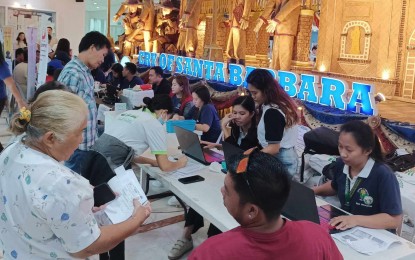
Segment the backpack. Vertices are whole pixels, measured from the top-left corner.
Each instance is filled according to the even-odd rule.
[[[304,174],[305,154],[320,154],[335,155],[339,155],[338,146],[339,132],[322,126],[314,129],[304,134],[303,138],[305,146],[304,150],[302,154],[302,162],[300,172],[300,182],[304,182]]]

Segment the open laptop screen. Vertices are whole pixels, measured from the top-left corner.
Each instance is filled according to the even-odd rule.
[[[288,199],[283,208],[281,214],[286,217],[292,220],[307,220],[315,223],[320,224],[319,216],[316,203],[315,195],[313,191],[309,188],[295,181],[291,181],[291,187]]]
[[[190,131],[177,126],[174,126],[175,132],[181,149],[183,153],[189,156],[194,158],[203,163],[206,162],[200,143],[198,136],[198,135]]]

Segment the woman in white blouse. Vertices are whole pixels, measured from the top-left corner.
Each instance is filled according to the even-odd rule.
[[[17,42],[16,43],[15,49],[22,48],[26,48],[27,46],[27,41],[25,35],[25,33],[21,32],[19,32],[18,37],[16,39]]]
[[[297,107],[294,101],[285,91],[275,79],[269,71],[264,69],[255,69],[249,75],[247,79],[248,89],[259,109],[260,118],[257,129],[258,139],[260,144],[263,148],[262,152],[273,155],[281,161],[292,178],[297,173],[298,157],[295,148],[297,137],[297,125],[300,119],[297,111]]]
[[[143,206],[139,204],[137,200],[133,201],[135,209],[130,219],[119,224],[99,227],[93,215],[93,188],[86,179],[68,169],[59,162],[67,160],[82,140],[82,130],[86,127],[88,110],[84,101],[76,95],[61,90],[50,90],[39,95],[29,109],[22,108],[19,115],[14,118],[12,124],[12,131],[17,135],[25,132],[26,136],[21,140],[7,147],[0,156],[0,227],[1,233],[0,240],[6,259],[44,259],[55,258],[60,259],[85,258],[99,253],[106,252],[134,233],[151,213],[150,205]]]

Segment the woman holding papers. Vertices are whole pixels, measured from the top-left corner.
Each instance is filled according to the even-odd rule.
[[[379,229],[396,229],[401,224],[402,212],[401,200],[399,186],[396,177],[390,168],[383,163],[383,158],[380,143],[370,126],[359,120],[355,120],[342,125],[339,138],[339,146],[340,157],[336,163],[334,176],[332,180],[320,186],[314,188],[315,195],[330,196],[338,195],[342,209],[354,215],[347,216],[341,216],[333,218],[330,223],[338,229],[344,230],[357,226]]]
[[[13,132],[17,135],[25,132],[26,136],[21,140],[12,144],[4,150],[0,157],[0,193],[2,197],[0,205],[0,228],[2,232],[0,239],[5,255],[18,259],[44,259],[55,258],[60,259],[85,258],[109,250],[135,232],[147,218],[151,212],[150,205],[142,206],[134,199],[135,210],[130,219],[119,224],[99,227],[93,214],[93,190],[89,182],[60,163],[68,158],[78,146],[82,139],[82,130],[86,127],[88,110],[84,101],[76,95],[65,91],[51,90],[43,93],[32,103],[30,108],[22,108],[19,114],[15,116],[11,123]]]
[[[268,70],[262,69],[255,69],[249,75],[247,79],[248,89],[258,107],[260,119],[257,127],[258,139],[261,146],[263,147],[262,151],[275,156],[283,163],[292,178],[297,172],[298,160],[298,156],[295,150],[295,146],[297,139],[297,125],[299,121],[299,116],[297,112],[297,107],[294,101],[284,90],[279,84]]]

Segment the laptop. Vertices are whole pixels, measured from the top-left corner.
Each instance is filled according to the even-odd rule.
[[[221,162],[224,160],[224,156],[221,154],[213,151],[209,149],[203,149],[200,143],[199,138],[197,134],[191,131],[185,129],[178,126],[174,126],[175,131],[180,147],[180,148],[185,155],[205,165],[209,165],[213,162]]]
[[[287,218],[293,220],[307,220],[319,224],[324,228],[329,231],[331,229],[329,225],[330,219],[339,216],[344,215],[348,215],[348,213],[330,205],[325,205],[317,207],[314,191],[309,188],[295,181],[291,181],[291,187],[289,195],[287,201],[284,206],[281,214]]]

